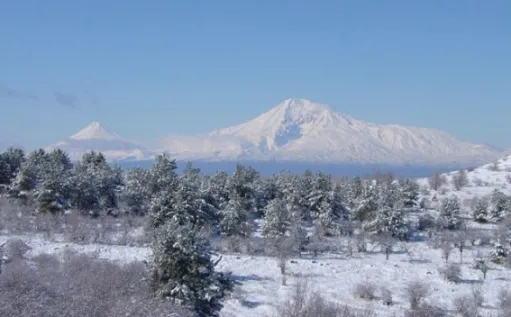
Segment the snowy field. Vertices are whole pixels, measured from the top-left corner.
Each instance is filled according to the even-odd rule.
[[[440,275],[439,270],[445,263],[440,250],[430,248],[424,242],[411,242],[403,245],[386,260],[384,254],[378,252],[356,253],[351,256],[344,254],[323,254],[315,258],[309,256],[289,259],[287,267],[287,281],[285,286],[282,285],[282,279],[277,260],[271,257],[236,254],[224,254],[217,268],[223,271],[232,271],[234,279],[241,284],[226,302],[221,316],[267,316],[272,314],[276,305],[282,302],[294,288],[296,283],[305,283],[313,290],[320,292],[326,299],[355,308],[370,309],[376,312],[378,316],[401,316],[409,306],[404,290],[407,283],[418,280],[424,282],[431,288],[427,301],[451,310],[454,299],[463,295],[470,295],[473,287],[480,287],[486,299],[480,312],[485,316],[491,316],[497,312],[497,294],[503,288],[508,288],[511,284],[511,270],[490,263],[490,269],[484,281],[481,271],[473,269],[476,248],[469,248],[464,253],[462,268],[462,282],[456,284],[448,282]],[[86,245],[49,241],[40,236],[0,236],[0,243],[15,238],[23,239],[32,249],[25,255],[30,258],[42,253],[59,254],[69,248],[81,253],[94,254],[101,258],[123,263],[134,261],[151,260],[151,248],[92,244]],[[376,295],[380,294],[380,288],[384,287],[392,292],[394,305],[386,306],[378,299],[371,301],[359,299],[354,296],[354,288],[361,283],[373,283],[376,288]],[[454,252],[449,261],[453,263],[460,263],[459,253]],[[490,252],[488,248],[476,247],[479,251]]]

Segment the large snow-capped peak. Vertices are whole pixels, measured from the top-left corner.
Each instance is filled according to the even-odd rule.
[[[95,121],[86,126],[86,127],[70,137],[70,139],[77,140],[89,140],[93,139],[110,140],[123,139],[116,134],[105,129],[101,123],[97,121]]]
[[[94,121],[81,130],[70,137],[46,148],[48,150],[59,148],[67,152],[72,160],[79,160],[85,153],[93,150],[102,152],[109,161],[130,160],[139,160],[150,159],[154,157],[154,152],[135,142],[123,138],[117,134],[106,129],[101,123]]]
[[[252,142],[262,142],[266,148],[260,150],[275,149],[302,137],[309,136],[318,136],[329,131],[333,131],[341,124],[352,124],[353,119],[348,116],[334,112],[330,107],[324,104],[315,103],[305,99],[287,99],[275,107],[252,120],[248,122],[232,127],[211,132],[209,136],[235,136],[244,138]]]
[[[485,145],[471,143],[460,140],[445,132],[433,129],[396,125],[383,125],[370,123],[355,119],[348,115],[336,112],[330,106],[304,99],[287,99],[254,119],[235,126],[214,131],[205,135],[181,137],[175,136],[166,138],[163,142],[164,148],[179,159],[230,160],[278,160],[345,163],[430,164],[460,163],[471,164],[487,161],[502,155],[502,152]]]

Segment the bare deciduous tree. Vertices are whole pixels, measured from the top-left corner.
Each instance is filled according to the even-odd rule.
[[[429,184],[431,189],[436,190],[440,189],[440,187],[446,183],[446,179],[445,176],[437,172],[434,172],[430,178],[428,180]]]
[[[431,242],[432,247],[440,249],[442,253],[442,256],[446,263],[447,263],[454,249],[453,240],[453,235],[449,232],[442,232],[436,236],[435,237]]]
[[[452,178],[452,183],[455,189],[458,191],[462,188],[466,186],[468,183],[468,179],[467,175],[466,170],[459,170]]]

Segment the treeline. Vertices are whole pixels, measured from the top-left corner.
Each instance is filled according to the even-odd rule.
[[[407,229],[403,216],[404,210],[418,206],[418,185],[410,179],[394,180],[391,176],[379,181],[369,181],[358,178],[333,181],[330,176],[320,172],[315,174],[308,172],[298,175],[283,171],[268,178],[262,178],[258,171],[248,166],[238,165],[232,176],[220,171],[211,176],[203,174],[190,164],[178,175],[176,162],[165,154],[158,156],[151,170],[136,168],[123,172],[120,168],[110,165],[100,152],[88,152],[80,161],[73,163],[65,152],[59,149],[49,152],[39,149],[26,155],[22,150],[11,148],[0,155],[0,182],[4,193],[25,203],[34,205],[36,212],[59,214],[71,209],[96,217],[102,214],[116,216],[124,214],[143,216],[147,214],[188,218],[190,222],[217,227],[221,234],[232,236],[248,236],[254,228],[253,219],[264,218],[263,233],[272,236],[284,234],[303,222],[314,224],[320,233],[327,236],[345,234],[351,221],[360,221],[368,231],[380,233],[386,232],[396,237],[406,238]],[[155,216],[153,221],[160,222],[159,216]]]

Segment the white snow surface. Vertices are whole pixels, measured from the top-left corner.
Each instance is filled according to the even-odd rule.
[[[67,139],[45,148],[45,150],[51,151],[57,147],[67,152],[72,160],[78,160],[82,158],[83,154],[92,150],[97,151],[101,151],[109,161],[130,160],[140,160],[151,159],[155,157],[155,152],[146,148],[138,143],[127,140],[116,134],[107,130],[98,122],[93,122]]]
[[[304,99],[287,99],[272,109],[252,120],[235,126],[196,136],[169,136],[162,141],[164,149],[179,159],[228,160],[280,160],[322,162],[410,164],[481,163],[501,157],[504,153],[487,145],[465,142],[447,133],[438,130],[417,127],[396,125],[381,125],[365,122],[335,111],[327,105],[320,104]]]
[[[443,174],[447,182],[436,191],[429,188],[428,182],[428,178],[422,178],[418,179],[418,184],[425,190],[421,190],[421,196],[429,198],[436,196],[440,202],[442,198],[453,195],[458,197],[461,202],[465,202],[465,207],[469,209],[470,200],[475,197],[483,197],[491,194],[493,190],[497,189],[508,195],[511,195],[511,154],[497,160],[492,163],[485,164],[476,168],[469,168],[467,173],[468,184],[457,191],[451,181],[458,171]]]
[[[353,257],[336,254],[324,254],[315,259],[310,257],[294,258],[289,261],[287,267],[288,276],[286,286],[282,285],[277,259],[268,257],[231,254],[224,254],[217,268],[221,271],[231,271],[235,280],[242,283],[232,296],[225,301],[221,316],[228,317],[240,316],[249,317],[258,317],[271,315],[276,305],[285,300],[295,284],[305,282],[311,290],[320,292],[326,299],[355,308],[372,309],[380,316],[401,316],[408,306],[404,291],[405,286],[409,281],[422,280],[430,286],[431,292],[426,300],[451,310],[453,299],[461,295],[470,294],[473,284],[482,287],[485,298],[484,313],[493,313],[497,304],[497,295],[500,289],[508,287],[511,280],[511,271],[495,265],[488,273],[487,278],[483,281],[481,272],[472,269],[474,252],[467,250],[464,254],[464,261],[462,265],[463,283],[455,284],[447,282],[439,275],[438,270],[444,263],[439,250],[430,249],[422,242],[412,242],[407,244],[408,252],[400,252],[391,255],[388,261],[382,253],[357,254]],[[21,238],[33,249],[26,255],[29,258],[42,253],[60,254],[67,248],[83,253],[95,253],[101,258],[123,263],[134,261],[150,260],[152,254],[150,248],[106,245],[82,245],[49,241],[37,236],[0,236],[0,243],[13,238]],[[384,287],[393,292],[394,306],[386,306],[379,301],[366,301],[353,297],[353,290],[357,284],[369,280],[379,287]],[[459,256],[455,252],[449,262],[459,262]]]

